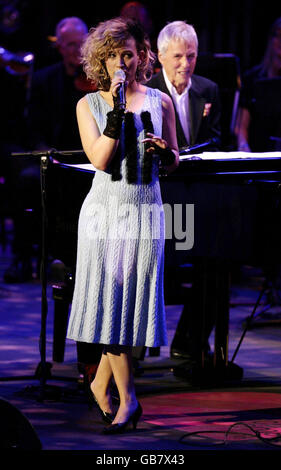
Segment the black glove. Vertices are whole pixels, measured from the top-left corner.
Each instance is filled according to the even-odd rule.
[[[124,113],[124,109],[121,109],[118,104],[118,98],[113,96],[113,100],[114,106],[113,110],[107,113],[107,123],[103,133],[105,135],[108,137],[118,140],[119,139],[125,112]]]
[[[167,166],[171,165],[174,163],[175,159],[175,155],[173,151],[168,147],[164,149],[156,145],[155,148],[155,154],[159,155],[160,159],[162,165]]]

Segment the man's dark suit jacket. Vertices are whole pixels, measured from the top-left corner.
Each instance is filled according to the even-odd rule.
[[[76,89],[74,85],[74,78],[67,76],[62,62],[60,62],[36,71],[33,77],[31,89],[31,94],[28,109],[28,120],[31,145],[35,148],[42,148],[42,146],[60,150],[77,149],[81,149],[81,144],[76,117],[76,107],[77,101],[86,94]]]
[[[220,138],[220,126],[221,108],[218,85],[212,81],[208,79],[194,74],[191,79],[192,85],[189,91],[189,108],[191,127],[191,139],[189,143],[187,142],[174,104],[176,119],[176,129],[179,148],[197,144],[205,142],[213,138]],[[152,88],[156,88],[167,94],[171,97],[168,89],[166,85],[162,71],[161,71],[152,77],[146,85]]]

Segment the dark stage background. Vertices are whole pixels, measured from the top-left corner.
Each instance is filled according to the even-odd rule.
[[[168,21],[179,20],[185,20],[195,26],[199,39],[199,52],[226,53],[234,53],[239,57],[242,71],[258,63],[261,59],[265,48],[268,31],[273,21],[281,15],[281,8],[279,2],[270,0],[266,2],[259,2],[252,0],[238,0],[234,1],[220,0],[200,0],[189,2],[166,0],[142,1],[149,9],[153,22],[153,37],[157,37],[158,32]],[[116,0],[112,6],[112,2],[81,0],[73,5],[67,0],[24,0],[16,1],[0,0],[0,46],[4,47],[15,52],[19,50],[35,52],[35,69],[56,61],[55,52],[47,38],[54,33],[56,23],[65,16],[80,16],[89,27],[94,26],[100,21],[119,15],[120,7],[126,2]],[[12,31],[8,27],[3,16],[3,8],[9,4],[13,5],[19,12],[19,26]]]

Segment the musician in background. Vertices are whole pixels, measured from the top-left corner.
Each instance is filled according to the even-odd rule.
[[[281,16],[275,20],[270,29],[264,56],[261,63],[246,71],[243,78],[237,121],[235,131],[237,138],[237,150],[245,152],[263,152],[275,150],[281,151],[281,127],[280,112],[276,115],[276,111],[272,110],[272,115],[267,115],[266,123],[262,115],[258,123],[255,112],[255,99],[254,95],[255,85],[259,80],[268,79],[280,79],[281,87]],[[280,220],[280,191],[276,190],[274,184],[266,181],[259,188],[259,221],[263,222],[258,224],[256,231],[259,236],[257,246],[257,251],[263,270],[267,285],[271,287],[267,296],[267,305],[280,305],[281,293],[281,265],[280,242],[281,231]],[[276,103],[272,103],[272,108],[276,110]],[[270,135],[275,137],[274,141],[269,140]]]
[[[76,103],[86,92],[85,87],[81,87],[79,81],[81,69],[80,58],[80,47],[88,29],[86,25],[80,18],[71,17],[62,19],[56,27],[56,45],[63,59],[59,62],[36,71],[32,76],[29,102],[27,103],[26,150],[44,150],[54,148],[59,150],[80,149],[81,145],[76,122]],[[12,263],[4,273],[4,281],[9,282],[24,282],[31,279],[35,274],[32,259],[34,255],[34,246],[38,245],[40,237],[40,212],[41,208],[40,187],[40,162],[32,158],[15,162],[14,192],[16,191],[17,204],[14,216],[14,236],[13,249],[14,255]]]
[[[260,64],[256,65],[245,73],[242,82],[238,115],[235,131],[237,138],[237,150],[248,152],[255,151],[265,151],[265,148],[257,148],[257,143],[260,139],[256,138],[260,136],[255,135],[255,130],[253,126],[253,97],[254,85],[259,79],[281,78],[281,17],[279,17],[273,24],[270,29],[266,48],[264,56]],[[281,122],[279,126],[281,132]],[[281,140],[281,134],[279,136]]]
[[[81,66],[80,50],[83,40],[88,32],[88,27],[80,18],[74,17],[68,17],[61,20],[56,27],[56,40],[55,44],[61,56],[62,60],[57,63],[44,68],[37,71],[34,75],[32,83],[31,96],[29,106],[29,116],[30,144],[33,149],[39,149],[54,148],[58,150],[81,149],[81,144],[76,122],[76,105],[79,99],[86,93],[92,89],[92,85],[87,81]]]
[[[17,202],[14,187],[15,189],[16,172],[15,163],[9,155],[13,152],[23,152],[26,148],[26,136],[25,115],[27,99],[29,90],[33,64],[33,42],[37,32],[35,26],[31,32],[30,23],[32,17],[34,5],[29,2],[21,2],[17,0],[0,1],[0,72],[1,94],[1,108],[4,112],[0,128],[0,175],[1,181],[0,188],[1,192],[0,197],[0,210],[2,215],[12,217],[14,213],[14,208]],[[5,239],[5,230],[1,234]]]
[[[221,109],[218,85],[206,78],[194,74],[198,51],[198,39],[194,27],[182,21],[174,21],[165,26],[160,32],[158,38],[158,59],[163,69],[148,82],[148,86],[159,89],[171,97],[174,105],[176,120],[177,137],[179,148],[186,147],[214,139],[214,144],[209,146],[208,150],[216,149],[220,138],[220,123]],[[207,358],[209,350],[208,338],[213,328],[215,320],[214,296],[219,295],[216,291],[214,284],[216,265],[211,258],[202,260],[194,259],[194,266],[191,304],[186,298],[183,310],[171,345],[170,354],[173,359],[186,359],[191,367],[201,363],[201,348],[203,348]],[[206,322],[199,320],[203,315],[198,315],[199,299],[202,295],[204,283],[207,285],[206,302],[208,309],[206,316]],[[204,197],[204,190],[202,189],[199,201],[195,195],[195,202],[191,198],[190,203],[194,202],[200,210],[201,204],[205,204]],[[162,194],[168,204],[171,196]]]
[[[151,44],[152,51],[156,54],[157,52],[157,37],[155,33],[154,23],[150,12],[146,5],[140,2],[136,1],[129,1],[122,6],[120,10],[120,16],[126,18],[131,19],[136,22],[139,22],[147,34],[150,40]],[[156,56],[156,60],[153,66],[155,74],[159,69],[159,63]]]
[[[136,1],[129,1],[124,4],[121,8],[120,12],[120,16],[126,18],[130,19],[141,24],[145,31],[147,33],[151,41],[151,37],[153,30],[153,22],[148,9],[143,3]]]

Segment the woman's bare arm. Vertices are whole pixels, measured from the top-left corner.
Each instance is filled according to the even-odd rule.
[[[108,166],[115,154],[119,141],[106,136],[100,133],[96,122],[90,110],[86,97],[82,97],[77,104],[77,118],[80,135],[83,148],[90,161],[94,166],[96,168],[104,171]]]

